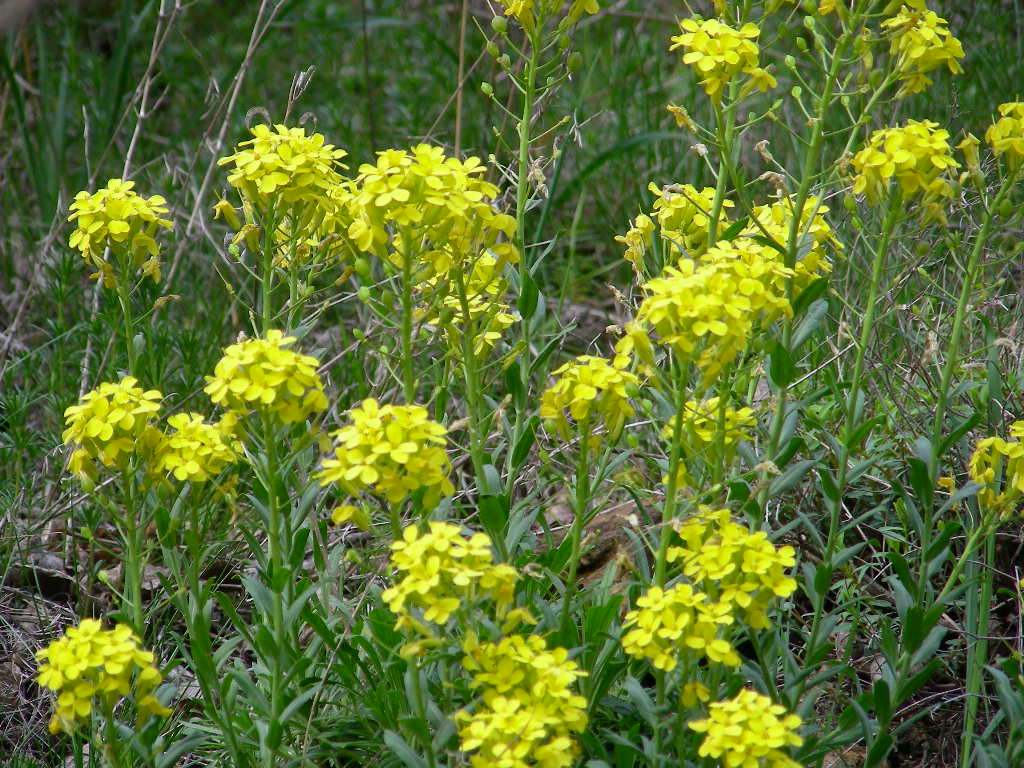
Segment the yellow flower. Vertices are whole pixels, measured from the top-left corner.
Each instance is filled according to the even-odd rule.
[[[718,447],[716,441],[719,423],[720,410],[718,397],[712,397],[699,403],[692,400],[685,404],[683,414],[684,419],[682,435],[685,446],[692,455],[705,456],[708,461],[713,461]],[[728,462],[734,457],[736,447],[740,441],[751,441],[753,438],[749,431],[757,424],[750,407],[736,409],[725,407],[723,426],[723,443],[725,451],[724,459]],[[673,416],[662,430],[662,439],[671,440],[675,429],[675,416]]]
[[[597,425],[597,417],[602,418],[612,440],[620,434],[626,419],[635,414],[629,399],[629,388],[638,386],[639,378],[625,369],[629,362],[628,356],[620,355],[610,362],[605,358],[585,355],[563,365],[553,372],[556,382],[543,393],[540,408],[540,416],[564,437],[568,438],[570,431],[566,410],[576,423],[586,422],[592,431]]]
[[[475,356],[484,359],[501,339],[505,331],[520,319],[514,314],[508,304],[486,293],[467,294],[467,302],[473,333],[472,349]],[[448,295],[443,300],[440,307],[428,321],[428,325],[439,327],[444,331],[445,339],[452,353],[459,360],[463,355],[463,336],[469,324],[464,317],[462,302],[458,296]]]
[[[739,666],[740,658],[728,640],[719,636],[719,627],[733,623],[729,605],[712,603],[705,593],[695,590],[690,584],[680,583],[669,589],[653,586],[637,600],[637,608],[626,615],[623,625],[622,647],[627,654],[639,659],[648,658],[656,669],[670,671],[675,668],[681,655],[692,652],[696,660],[705,657],[710,661],[728,666]]]
[[[96,389],[85,394],[78,403],[67,408],[64,414],[67,427],[62,435],[64,444],[75,447],[69,466],[71,472],[81,477],[95,478],[94,460],[99,460],[104,467],[120,466],[122,461],[146,443],[144,439],[151,422],[159,410],[162,396],[158,390],[145,390],[136,386],[137,379],[125,376],[119,383],[103,383]]]
[[[890,54],[895,60],[895,66],[903,82],[896,98],[918,93],[933,82],[924,74],[945,64],[953,74],[961,74],[963,70],[958,60],[965,57],[961,42],[948,31],[946,20],[926,8],[923,3],[914,3],[915,7],[904,5],[896,16],[882,23],[882,27],[890,37]]]
[[[780,315],[789,315],[793,311],[785,297],[785,281],[793,272],[784,267],[769,247],[748,239],[731,243],[723,241],[709,249],[698,262],[682,258],[676,267],[668,267],[661,276],[648,281],[644,286],[645,297],[637,313],[636,321],[639,327],[653,329],[659,336],[660,343],[670,346],[684,359],[692,359],[702,371],[705,385],[711,383],[726,365],[743,349],[755,327],[767,324]]]
[[[485,533],[475,533],[467,540],[457,525],[434,521],[425,532],[413,524],[406,528],[401,539],[391,543],[391,565],[403,576],[399,582],[381,594],[391,611],[399,616],[398,628],[416,627],[413,608],[420,612],[423,620],[441,626],[447,623],[452,614],[464,605],[468,606],[481,599],[494,599],[501,618],[513,602],[518,573],[513,567],[503,564],[494,564],[490,538]]]
[[[106,287],[113,287],[118,279],[131,279],[130,269],[138,269],[158,283],[160,279],[160,249],[155,237],[160,228],[172,229],[173,223],[161,215],[167,213],[166,200],[158,195],[146,198],[134,192],[134,182],[111,178],[106,186],[91,194],[86,191],[79,192],[71,205],[68,220],[76,222],[77,227],[70,237],[69,245],[79,250],[86,261],[100,270],[91,277],[97,278],[102,276]],[[113,261],[106,261],[105,253],[108,246],[114,257]]]
[[[302,355],[286,348],[297,340],[293,337],[285,337],[280,330],[270,330],[265,338],[251,339],[227,347],[212,376],[206,376],[207,385],[204,390],[215,404],[245,414],[254,409],[274,415],[285,423],[302,421],[311,414],[325,410],[328,404],[320,377],[317,373],[318,361],[313,357]]]
[[[237,460],[241,448],[231,434],[220,425],[205,423],[202,416],[196,413],[181,413],[168,418],[168,425],[174,430],[163,437],[157,450],[154,470],[160,474],[171,472],[177,480],[200,483],[218,475],[227,465]]]
[[[140,638],[126,625],[118,624],[111,630],[103,630],[100,621],[85,618],[77,627],[69,628],[63,636],[37,652],[36,659],[41,662],[37,679],[39,685],[57,694],[56,709],[49,726],[50,733],[73,732],[91,712],[96,698],[102,697],[111,709],[121,697],[133,695],[140,713],[140,723],[152,715],[166,717],[172,713],[151,694],[163,679],[155,665],[153,653],[143,649]]]
[[[799,764],[781,751],[788,746],[799,746],[804,742],[796,732],[802,722],[798,716],[786,713],[785,708],[772,702],[770,698],[749,689],[743,689],[732,699],[710,704],[708,718],[688,723],[691,729],[705,735],[698,752],[701,757],[712,757],[724,765],[748,768],[800,768]]]
[[[1011,440],[995,436],[982,439],[977,444],[968,464],[968,469],[971,480],[984,486],[978,493],[978,499],[981,506],[1000,508],[1011,514],[1024,492],[1024,445],[1019,438],[1024,437],[1024,420],[1011,424],[1010,431]]]
[[[335,481],[353,496],[367,489],[385,496],[391,504],[398,504],[410,494],[422,488],[426,490],[425,501],[429,504],[437,501],[440,496],[453,494],[454,488],[448,476],[450,463],[445,450],[447,430],[441,425],[429,419],[426,409],[417,405],[386,405],[381,407],[375,399],[365,399],[361,405],[349,411],[350,424],[332,434],[337,442],[333,457],[324,459],[318,477],[323,486]]]
[[[1006,154],[1009,167],[1015,171],[1024,163],[1024,102],[1007,102],[999,106],[1000,119],[987,129],[985,139],[992,147],[994,153],[998,156]]]
[[[527,32],[532,34],[540,23],[556,14],[563,4],[563,0],[500,0],[501,4],[505,9],[505,15],[515,18]],[[560,28],[570,27],[576,24],[584,14],[596,14],[600,9],[597,0],[571,0],[566,15],[561,19]]]
[[[798,229],[800,236],[797,241],[797,258],[794,263],[793,287],[795,296],[816,279],[832,271],[831,252],[843,251],[843,246],[824,217],[830,210],[815,196],[811,195],[805,200]],[[752,221],[742,234],[747,237],[768,236],[784,248],[788,246],[790,229],[794,214],[794,197],[790,196],[779,200],[769,205],[755,206],[752,211]],[[776,258],[782,262],[783,256],[776,250]]]
[[[503,766],[510,768],[566,768],[574,764],[580,748],[571,734],[583,732],[587,724],[586,699],[572,691],[572,686],[586,674],[570,659],[564,648],[548,649],[543,637],[513,635],[495,643],[479,644],[472,635],[464,645],[464,668],[473,674],[472,687],[482,689],[482,698],[473,711],[461,710],[454,716],[460,727],[461,750],[474,753],[470,763],[476,768]]]
[[[348,204],[353,217],[347,233],[358,249],[385,258],[400,269],[410,257],[417,281],[425,281],[454,269],[470,272],[465,263],[498,244],[500,235],[512,239],[516,226],[515,219],[496,210],[492,204],[498,193],[498,187],[480,178],[486,169],[476,156],[463,160],[446,156],[440,147],[420,143],[409,151],[391,150],[379,152],[376,163],[361,165]],[[519,256],[510,245],[503,244],[504,260],[514,263]]]
[[[869,203],[876,204],[886,196],[893,178],[897,181],[904,199],[908,200],[918,192],[922,192],[931,215],[942,220],[944,215],[935,200],[951,197],[954,191],[946,178],[946,173],[960,166],[953,158],[948,140],[950,134],[933,122],[909,120],[905,126],[877,130],[872,133],[866,146],[853,157],[852,164],[856,173],[853,190],[855,194],[866,194]]]
[[[786,546],[776,549],[764,532],[752,533],[748,528],[732,521],[727,509],[713,510],[702,506],[699,514],[679,526],[677,531],[684,544],[668,548],[667,562],[680,562],[685,576],[714,599],[737,612],[741,610],[752,629],[765,629],[770,626],[767,610],[774,597],[788,597],[796,590],[796,582],[786,571],[795,565],[795,553],[792,547]]]
[[[680,22],[681,34],[671,37],[672,43],[669,50],[685,49],[682,62],[694,68],[707,94],[716,103],[721,101],[725,87],[736,75],[745,74],[749,78],[743,90],[757,88],[763,91],[777,84],[775,78],[759,65],[759,49],[756,41],[761,31],[754,23],[748,23],[738,30],[715,19],[701,20],[691,18]]]
[[[286,204],[309,203],[329,207],[325,203],[329,191],[344,181],[338,171],[346,167],[339,162],[347,153],[325,142],[324,136],[318,133],[307,135],[303,128],[260,124],[251,129],[253,138],[240,144],[235,154],[219,159],[218,165],[234,164],[228,176],[229,183],[240,191],[244,198],[265,213],[273,200],[278,198]]]

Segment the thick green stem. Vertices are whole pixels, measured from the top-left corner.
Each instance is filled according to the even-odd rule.
[[[412,404],[415,400],[416,388],[412,349],[413,345],[412,261],[408,245],[404,245],[401,292],[402,311],[401,324],[401,361],[403,394],[406,404]],[[407,237],[403,237],[403,244],[407,241]]]
[[[479,361],[476,355],[475,344],[479,330],[475,319],[472,315],[470,303],[465,277],[461,271],[456,270],[456,283],[462,315],[461,344],[462,369],[466,387],[467,408],[470,426],[470,455],[477,481],[479,492],[483,495],[493,494],[498,490],[489,488],[484,470],[485,462],[483,446],[486,438],[481,387],[479,379]]]
[[[932,449],[930,471],[933,483],[937,480],[939,464],[938,446],[943,433],[950,386],[953,374],[958,363],[960,344],[964,328],[969,301],[975,285],[981,256],[989,237],[994,216],[1016,181],[1018,170],[1009,174],[986,210],[979,233],[969,256],[964,278],[958,300],[948,345],[946,358],[942,372],[932,428]]]
[[[283,546],[286,542],[283,535],[281,501],[277,492],[279,465],[277,450],[277,431],[272,415],[266,411],[262,411],[264,447],[266,455],[266,484],[268,519],[268,560],[266,577],[272,598],[271,626],[275,648],[271,659],[267,660],[271,676],[271,700],[270,727],[284,727],[280,720],[283,709],[284,680],[286,675],[284,609],[289,583],[283,572],[284,568]],[[264,768],[274,768],[277,744],[266,744],[263,750]]]
[[[135,484],[135,477],[137,469],[131,465],[123,474],[122,479],[124,486],[124,530],[126,550],[126,560],[124,564],[125,597],[128,604],[127,608],[133,628],[140,637],[144,636],[145,628],[143,605],[141,590],[142,576],[145,565],[142,550],[142,529],[137,518],[137,502]]]
[[[413,689],[417,717],[422,721],[424,737],[422,746],[427,757],[428,768],[436,768],[437,762],[431,737],[432,730],[426,714],[426,703],[418,663],[414,656],[410,661]]]
[[[666,573],[667,553],[672,531],[671,525],[676,513],[679,472],[682,459],[682,434],[687,390],[686,385],[686,375],[689,361],[675,361],[673,371],[674,401],[674,418],[669,461],[669,471],[661,522],[661,532],[659,546],[656,557],[654,581],[654,585],[661,587],[665,585]]]
[[[855,357],[854,368],[846,398],[844,432],[839,451],[836,493],[831,505],[829,530],[826,545],[825,562],[829,562],[839,543],[839,519],[842,506],[842,499],[848,472],[848,461],[853,448],[851,442],[858,425],[854,423],[860,398],[866,353],[871,339],[875,322],[882,275],[891,238],[896,222],[902,211],[902,197],[896,187],[890,194],[888,209],[883,222],[881,234],[873,258],[865,313]]]
[[[263,257],[261,287],[261,333],[266,336],[273,326],[274,314],[272,304],[272,298],[275,266],[274,261],[274,246],[273,237],[276,226],[276,222],[273,213],[268,211],[263,220]]]
[[[574,493],[574,516],[569,533],[571,545],[569,568],[565,585],[562,610],[562,630],[567,631],[572,619],[571,608],[572,597],[577,593],[577,574],[581,555],[582,533],[588,517],[591,491],[590,484],[590,419],[588,414],[578,425],[578,433],[580,443],[576,469],[576,479]]]
[[[812,184],[815,177],[823,144],[825,121],[831,107],[834,89],[846,48],[852,37],[848,32],[842,35],[838,41],[817,107],[815,119],[811,127],[811,135],[801,168],[800,183],[794,198],[785,252],[785,266],[792,269],[795,264],[803,226],[803,211],[809,197]],[[785,419],[789,382],[779,385],[775,414],[765,456],[773,460],[778,450]],[[782,344],[784,349],[790,350],[793,328],[793,319],[787,316],[782,323]],[[786,279],[786,296],[791,302],[794,297],[792,276]],[[762,499],[762,507],[767,501],[767,484]]]
[[[122,313],[129,374],[134,377],[139,376],[137,355],[134,342],[134,320],[131,308],[130,296],[128,292],[127,279],[124,275],[126,271],[122,270],[123,275],[116,277],[116,289]]]
[[[535,34],[529,36],[530,55],[525,64],[522,110],[518,126],[519,144],[516,186],[516,231],[514,243],[519,253],[519,288],[521,297],[533,279],[526,232],[526,210],[529,199],[529,191],[531,127],[536,93],[536,80],[540,43]],[[516,404],[511,446],[518,443],[528,419],[528,402],[532,362],[532,317],[525,313],[520,322],[522,348],[519,355],[520,392]],[[509,451],[507,463],[508,471],[506,493],[510,493],[515,480]]]

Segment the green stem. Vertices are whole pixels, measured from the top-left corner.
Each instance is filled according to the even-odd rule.
[[[413,362],[412,340],[413,332],[412,279],[412,267],[411,256],[407,242],[407,237],[403,236],[403,258],[401,294],[402,305],[401,330],[401,359],[403,393],[406,404],[411,404],[415,401],[416,387]]]
[[[272,305],[272,297],[275,267],[274,262],[274,246],[273,237],[276,226],[275,218],[272,211],[268,211],[263,220],[263,258],[261,286],[261,328],[264,338],[272,328],[274,316]]]
[[[682,458],[682,432],[687,390],[686,383],[687,361],[675,360],[673,376],[674,396],[674,418],[669,461],[669,472],[661,522],[661,532],[655,567],[654,584],[660,587],[664,586],[666,577],[667,553],[672,531],[671,525],[676,513],[679,469]]]
[[[484,470],[485,463],[483,445],[486,438],[482,410],[482,396],[479,378],[479,363],[475,351],[475,341],[478,331],[475,320],[472,316],[465,276],[461,271],[455,270],[456,283],[462,315],[461,346],[462,366],[466,389],[467,408],[470,425],[470,453],[480,495],[491,495],[498,490],[489,488]]]
[[[137,356],[134,343],[134,322],[125,274],[127,270],[122,270],[122,275],[116,278],[116,289],[122,313],[128,364],[129,375],[137,378],[139,373]]]
[[[124,485],[124,522],[126,553],[126,561],[124,565],[125,595],[127,603],[126,611],[129,615],[134,630],[140,637],[144,637],[145,627],[141,589],[142,575],[145,566],[142,551],[142,529],[137,518],[137,508],[134,479],[137,471],[137,467],[129,466],[122,475],[122,481]]]
[[[284,574],[284,560],[282,556],[283,532],[281,508],[277,490],[277,481],[279,473],[275,425],[271,414],[265,410],[261,412],[263,427],[264,444],[266,455],[266,483],[268,518],[268,564],[266,578],[272,598],[271,627],[275,645],[274,652],[268,661],[271,677],[270,691],[271,695],[270,726],[284,727],[279,718],[283,710],[284,679],[286,674],[284,652],[285,647],[284,606],[289,581]],[[278,744],[265,745],[263,751],[264,768],[273,768]]]
[[[577,425],[580,443],[576,469],[576,479],[574,493],[574,516],[569,533],[571,544],[569,568],[565,586],[562,610],[562,631],[567,631],[571,622],[571,601],[577,590],[577,574],[581,554],[582,532],[587,521],[591,493],[590,480],[590,420],[589,414]]]
[[[829,563],[838,545],[839,519],[848,469],[848,462],[852,448],[851,441],[858,425],[854,424],[861,392],[866,352],[871,339],[876,317],[882,275],[891,238],[895,225],[902,211],[902,196],[895,187],[890,195],[888,209],[883,222],[881,235],[874,253],[866,307],[855,358],[854,368],[845,404],[844,436],[839,450],[836,496],[831,506],[828,538],[826,543],[825,562]]]
[[[971,559],[968,574],[969,580],[980,580],[980,591],[977,602],[968,597],[968,613],[967,618],[968,630],[974,637],[974,644],[970,649],[968,655],[965,694],[966,707],[961,740],[961,768],[968,768],[971,764],[975,725],[984,682],[983,670],[988,658],[989,607],[992,599],[993,583],[993,570],[995,566],[995,536],[987,536],[983,561],[980,565]]]
[[[722,161],[718,171],[716,187],[709,216],[707,243],[704,250],[713,246],[718,241],[718,224],[725,198],[726,186],[731,173],[733,155],[734,121],[735,102],[731,102],[726,108],[724,112],[719,105],[715,103],[716,125],[716,138],[720,155]]]
[[[795,265],[802,229],[803,211],[810,194],[811,186],[815,177],[823,144],[825,120],[831,107],[833,93],[846,47],[851,39],[851,34],[844,31],[837,44],[818,104],[814,122],[811,128],[811,136],[801,169],[800,183],[793,202],[785,253],[785,266],[791,269]],[[775,415],[765,456],[770,460],[777,454],[785,419],[789,382],[779,385]],[[793,319],[788,316],[782,322],[782,345],[785,350],[790,350],[793,330]],[[786,277],[786,299],[793,301],[793,277]],[[767,483],[761,501],[762,508],[767,502]]]
[[[417,716],[423,724],[423,747],[427,757],[428,768],[436,768],[437,763],[430,734],[431,730],[426,713],[426,703],[418,663],[414,657],[410,662],[413,687]]]
[[[526,237],[526,208],[529,201],[529,187],[531,128],[536,92],[536,79],[539,53],[539,41],[534,33],[529,38],[530,55],[525,64],[525,78],[521,117],[518,124],[519,145],[516,186],[516,231],[514,243],[519,253],[519,288],[521,297],[532,279],[532,268]],[[528,403],[532,362],[531,341],[532,317],[522,316],[520,323],[522,349],[519,357],[520,393],[517,399],[511,445],[518,444],[528,417]],[[510,451],[507,458],[508,470],[506,493],[510,493],[516,478],[512,472]]]
[[[882,273],[891,236],[896,222],[901,212],[902,197],[896,187],[890,194],[888,209],[883,224],[881,235],[874,254],[866,308],[855,359],[854,369],[846,399],[844,433],[839,450],[835,498],[830,501],[829,529],[822,563],[828,568],[839,544],[839,529],[843,495],[847,477],[852,438],[856,427],[854,423],[860,392],[867,346],[870,341],[875,320]],[[825,595],[819,595],[815,606],[807,648],[812,649],[816,647],[824,613]]]
[[[945,362],[943,367],[932,428],[932,447],[930,473],[933,483],[937,480],[939,464],[938,445],[943,434],[950,384],[958,362],[960,344],[964,328],[969,301],[975,285],[981,256],[989,237],[993,220],[996,212],[1014,184],[1019,173],[1015,170],[1009,174],[1001,186],[991,204],[987,207],[980,230],[968,259],[965,276],[958,299]]]

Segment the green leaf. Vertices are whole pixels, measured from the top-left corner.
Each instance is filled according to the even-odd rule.
[[[817,464],[817,460],[807,459],[799,462],[786,469],[782,474],[773,479],[769,487],[768,498],[775,498],[785,493],[797,485],[803,478],[809,470]]]
[[[511,463],[513,470],[520,468],[527,457],[535,441],[537,427],[539,426],[540,420],[537,415],[533,415],[526,424],[523,432],[519,437],[513,449],[511,457]]]
[[[772,345],[769,355],[768,375],[773,386],[778,389],[786,387],[792,382],[796,374],[796,370],[789,352],[778,341]]]
[[[893,737],[887,732],[881,732],[877,736],[869,750],[864,764],[864,768],[873,768],[881,764],[885,759],[893,743]]]
[[[404,764],[408,768],[427,768],[426,760],[418,755],[416,751],[397,733],[387,729],[384,733],[384,742],[391,750]]]
[[[820,328],[822,322],[827,315],[828,309],[828,302],[822,298],[809,305],[806,315],[801,320],[794,332],[791,341],[790,349],[795,352]]]

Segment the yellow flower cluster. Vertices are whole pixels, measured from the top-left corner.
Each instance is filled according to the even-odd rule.
[[[733,522],[727,509],[713,510],[703,506],[698,515],[678,526],[677,531],[683,542],[682,546],[669,548],[666,559],[671,562],[679,561],[686,576],[720,603],[744,612],[747,623],[754,629],[764,629],[770,626],[767,610],[774,597],[788,597],[796,590],[796,581],[786,573],[795,565],[795,553],[792,547],[786,546],[776,549],[764,532],[752,532],[743,525]]]
[[[532,34],[537,28],[538,22],[542,23],[547,18],[558,12],[563,4],[563,0],[500,0],[501,4],[505,9],[505,15],[515,18],[528,33]],[[584,14],[596,14],[600,9],[597,0],[571,0],[569,7],[559,26],[563,28],[574,25],[581,19]]]
[[[140,640],[127,625],[117,624],[113,630],[104,630],[98,620],[85,619],[76,627],[69,628],[63,636],[37,652],[36,659],[41,662],[37,678],[39,685],[57,693],[56,711],[48,727],[51,733],[73,732],[82,720],[92,712],[95,697],[102,697],[106,708],[111,709],[119,699],[132,693],[142,721],[153,715],[165,717],[171,714],[152,693],[163,679],[155,665],[153,653],[143,649]]]
[[[1019,169],[1024,162],[1024,102],[1006,102],[997,107],[1001,118],[986,130],[985,138],[997,156],[1006,154],[1009,168],[1014,171]]]
[[[311,414],[325,410],[328,404],[317,369],[319,364],[315,358],[303,355],[285,348],[297,341],[294,337],[285,337],[280,330],[270,330],[265,338],[247,340],[228,346],[215,368],[214,375],[205,377],[208,383],[204,390],[215,404],[243,414],[255,409],[275,416],[285,423],[300,422]]]
[[[693,652],[697,660],[704,656],[711,662],[731,666],[739,666],[740,658],[728,640],[719,636],[719,628],[733,623],[734,619],[727,603],[714,603],[704,593],[685,583],[679,583],[669,589],[653,586],[637,600],[638,608],[628,613],[623,623],[622,648],[628,654],[639,659],[648,658],[656,669],[669,671],[675,668],[682,653]]]
[[[98,460],[106,467],[119,466],[126,457],[136,452],[161,404],[162,394],[156,390],[142,390],[134,377],[126,377],[116,383],[103,383],[96,389],[85,394],[78,403],[67,408],[64,413],[66,426],[63,436],[63,444],[75,446],[69,464],[69,472],[84,478],[95,478],[94,460]]]
[[[454,356],[460,360],[463,353],[463,336],[468,327],[472,335],[473,354],[480,358],[486,357],[502,337],[505,330],[520,319],[512,311],[510,306],[496,297],[482,293],[469,293],[466,297],[470,320],[466,319],[460,297],[455,295],[446,295],[437,313],[429,319],[428,324],[443,329],[446,341]]]
[[[322,470],[316,474],[323,486],[336,481],[349,493],[354,495],[367,490],[383,495],[393,504],[398,504],[410,494],[420,489],[425,489],[425,501],[429,504],[437,501],[440,496],[453,494],[454,488],[448,476],[450,463],[445,450],[447,429],[429,418],[426,409],[417,405],[386,405],[381,407],[376,400],[368,398],[348,412],[350,424],[333,433],[336,443],[334,457],[323,459]]]
[[[804,239],[797,242],[798,255],[794,263],[793,291],[796,296],[815,279],[832,272],[831,251],[838,252],[844,248],[825,218],[830,209],[812,195],[805,200],[798,231],[804,234]],[[783,247],[788,245],[790,228],[794,215],[794,197],[785,197],[771,204],[752,208],[752,223],[742,234],[747,237],[767,236]],[[776,258],[782,258],[776,250]]]
[[[692,455],[702,455],[712,459],[717,451],[716,436],[719,427],[720,401],[717,396],[698,402],[690,400],[684,406],[682,435],[685,446]],[[730,461],[735,454],[735,449],[739,442],[752,440],[751,430],[756,424],[752,409],[748,407],[737,409],[725,407],[723,430],[723,441],[726,461]],[[662,430],[662,438],[670,440],[675,432],[675,416],[673,416]]]
[[[1013,512],[1017,503],[1024,494],[1024,443],[1020,442],[1024,435],[1024,421],[1016,421],[1010,427],[1010,440],[999,437],[987,437],[978,442],[968,464],[969,475],[971,480],[984,486],[978,493],[978,499],[982,506],[1002,509],[1009,513]]]
[[[550,427],[567,439],[570,433],[566,410],[576,423],[588,423],[590,431],[597,427],[596,418],[601,417],[613,440],[620,434],[626,419],[634,415],[635,411],[630,403],[630,389],[638,386],[639,378],[625,368],[629,365],[629,356],[619,355],[611,362],[601,357],[582,355],[554,370],[555,383],[542,394],[540,415]]]
[[[669,50],[686,49],[682,59],[684,64],[694,67],[708,96],[716,103],[720,102],[724,93],[724,87],[739,74],[747,75],[749,79],[744,85],[744,90],[758,88],[763,91],[776,85],[776,79],[759,65],[759,48],[756,42],[761,30],[753,23],[748,23],[738,30],[716,19],[700,20],[690,18],[680,22],[681,33],[671,38],[672,44]]]
[[[464,668],[473,674],[472,686],[483,689],[482,700],[473,713],[463,710],[456,714],[456,720],[460,725],[461,750],[476,753],[470,758],[473,768],[566,768],[574,764],[580,748],[571,734],[582,732],[587,725],[586,700],[571,690],[576,681],[587,674],[568,658],[564,648],[548,649],[544,639],[536,634],[526,637],[514,635],[495,643],[479,644],[473,636],[465,643]]]
[[[732,242],[722,241],[708,250],[699,262],[683,259],[643,286],[646,296],[638,311],[636,321],[640,327],[652,328],[658,333],[661,343],[671,346],[684,358],[691,359],[700,347],[700,352],[695,361],[704,374],[704,383],[709,384],[745,345],[754,328],[792,310],[784,294],[785,279],[793,273],[781,265],[772,249],[748,239]]]
[[[486,169],[476,157],[464,161],[446,156],[440,147],[420,143],[409,151],[391,150],[379,152],[376,163],[360,165],[350,202],[353,218],[348,234],[360,250],[387,258],[401,269],[407,257],[413,260],[418,280],[427,280],[435,276],[437,263],[447,264],[449,269],[462,269],[466,260],[497,244],[500,234],[510,239],[515,235],[515,219],[494,209],[491,202],[497,195],[498,187],[480,178]],[[519,255],[506,245],[502,252],[506,260],[515,261]]]
[[[890,37],[890,54],[895,60],[895,66],[903,82],[897,97],[908,96],[922,91],[932,82],[925,74],[945,64],[954,75],[964,72],[958,60],[965,55],[960,41],[949,32],[946,21],[927,8],[922,0],[912,0],[909,5],[903,5],[898,14],[882,23],[882,27]]]
[[[952,188],[945,177],[946,173],[960,166],[952,157],[948,131],[938,128],[938,124],[927,120],[921,121],[909,120],[905,126],[876,130],[870,135],[867,145],[853,157],[852,164],[856,173],[853,190],[855,194],[866,194],[869,203],[876,204],[885,197],[894,178],[898,183],[904,198],[908,199],[919,191],[923,193],[926,206],[941,197],[952,197]]]
[[[705,735],[698,752],[701,757],[717,759],[724,765],[739,768],[801,768],[799,764],[782,751],[785,747],[802,745],[803,741],[797,732],[802,720],[794,714],[787,714],[785,708],[774,703],[770,698],[749,689],[743,689],[733,699],[709,704],[709,718],[688,723],[691,729]]]
[[[396,624],[400,629],[421,627],[411,613],[412,609],[419,611],[424,621],[443,626],[460,607],[485,598],[495,600],[499,616],[503,616],[513,601],[518,574],[514,568],[506,564],[494,564],[490,538],[485,533],[476,533],[466,540],[457,524],[433,521],[425,532],[412,524],[404,530],[402,538],[391,543],[391,563],[402,576],[399,582],[382,593],[382,598],[399,618]]]
[[[324,136],[318,133],[308,135],[303,128],[260,124],[251,129],[253,138],[240,144],[235,154],[219,159],[218,165],[234,164],[228,176],[229,183],[240,191],[244,199],[265,213],[272,200],[280,200],[289,205],[300,204],[313,204],[328,210],[334,207],[329,200],[330,192],[342,184],[343,179],[338,171],[346,167],[339,162],[348,154],[325,142]]]
[[[79,250],[86,261],[100,270],[90,277],[103,278],[105,287],[113,287],[118,279],[129,279],[128,269],[138,269],[158,283],[160,279],[160,251],[155,235],[160,228],[172,229],[174,223],[161,216],[167,213],[166,200],[157,194],[147,199],[134,191],[134,182],[111,178],[106,186],[91,194],[86,191],[79,192],[71,205],[68,220],[76,222],[77,227],[70,237],[69,245]],[[105,251],[109,247],[115,258],[113,264],[105,259]]]
[[[155,471],[159,474],[172,473],[178,481],[200,483],[218,475],[225,467],[238,459],[241,450],[230,431],[231,423],[210,424],[205,423],[202,415],[195,413],[181,413],[170,417],[167,422],[173,431],[164,435],[157,449],[155,460]]]

